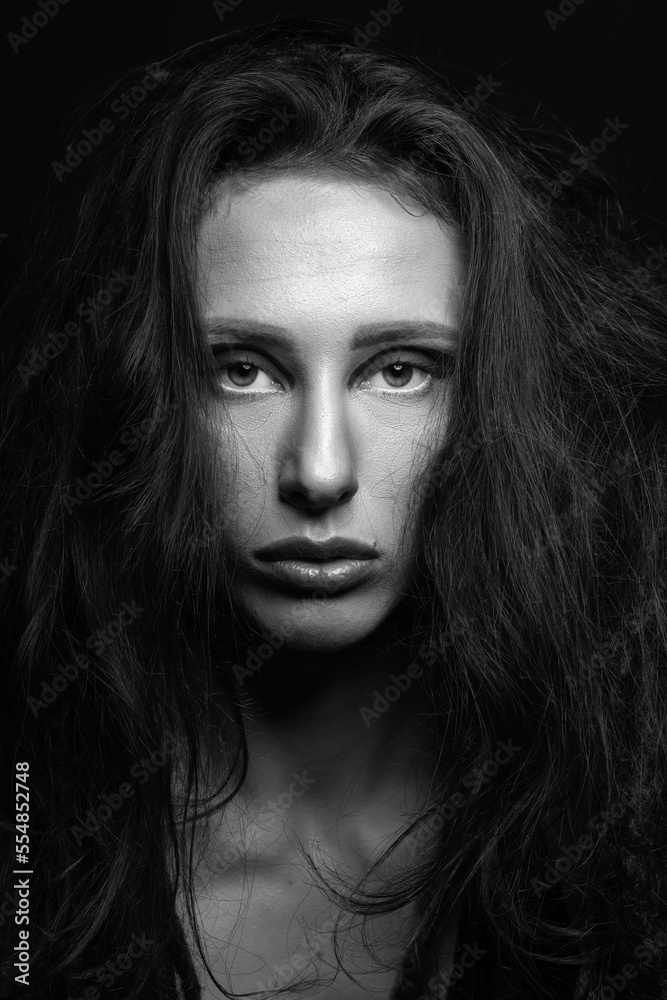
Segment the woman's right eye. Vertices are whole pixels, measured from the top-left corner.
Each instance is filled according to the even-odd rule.
[[[230,358],[229,352],[221,352],[216,356],[222,358],[218,363],[218,368],[221,374],[223,387],[232,391],[250,390],[248,394],[278,388],[280,384],[277,379],[272,376],[270,372],[260,366],[255,359],[240,357]]]
[[[227,377],[234,386],[240,388],[254,387],[255,389],[267,387],[267,383],[271,385],[272,381],[266,372],[264,372],[256,366],[247,362],[238,362],[225,366],[222,370],[226,372]],[[262,384],[262,376],[264,377],[266,383]]]

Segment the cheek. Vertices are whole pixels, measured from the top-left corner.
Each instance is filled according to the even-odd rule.
[[[433,428],[426,428],[429,421],[428,413],[421,415],[407,414],[403,421],[387,420],[384,424],[378,419],[370,421],[366,433],[366,441],[364,467],[360,469],[360,483],[363,475],[369,487],[376,489],[378,496],[392,497],[401,507],[407,503],[428,469],[438,449],[442,433]]]
[[[243,512],[265,502],[272,483],[276,446],[267,427],[256,421],[239,421],[232,415],[218,418],[216,423],[217,447],[220,476],[220,498],[224,509],[233,520],[243,519]]]
[[[396,561],[409,557],[413,549],[417,523],[419,488],[424,481],[440,442],[437,434],[425,435],[422,422],[405,420],[405,425],[378,434],[377,422],[365,453],[366,460],[359,472],[360,498],[376,532],[394,552]]]

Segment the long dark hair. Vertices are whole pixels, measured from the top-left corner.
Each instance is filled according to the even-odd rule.
[[[576,998],[592,998],[623,976],[626,999],[664,996],[666,814],[665,395],[667,388],[667,309],[664,291],[603,184],[580,177],[559,184],[562,151],[448,86],[421,61],[348,42],[335,27],[288,21],[204,41],[125,80],[145,92],[109,129],[71,131],[77,141],[59,159],[26,277],[8,305],[2,404],[3,562],[3,790],[14,786],[15,762],[30,765],[30,986],[16,985],[16,996],[77,996],[134,937],[146,945],[114,982],[127,998],[199,996],[189,940],[194,937],[194,815],[223,808],[242,786],[248,759],[234,658],[241,640],[217,498],[224,487],[206,404],[220,392],[194,300],[196,230],[214,181],[237,172],[339,170],[408,195],[458,229],[466,266],[461,332],[445,442],[413,503],[421,540],[418,573],[401,626],[416,667],[412,696],[431,738],[432,803],[403,830],[412,862],[385,892],[316,872],[330,896],[358,915],[387,911],[417,900],[410,953],[416,992],[427,990],[435,941],[459,903],[465,928],[486,937],[495,962],[513,970],[515,995],[535,996],[561,967]],[[2,911],[7,979],[14,982],[17,895]],[[4,880],[10,902],[15,877],[14,819],[8,808],[2,830],[11,842]],[[449,992],[481,979],[482,963]]]

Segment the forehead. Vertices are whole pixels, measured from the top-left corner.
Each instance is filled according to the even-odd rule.
[[[207,312],[223,313],[226,305],[252,295],[254,308],[269,300],[282,312],[288,307],[283,297],[289,294],[289,306],[345,309],[351,305],[376,302],[398,310],[407,293],[415,300],[432,303],[437,313],[462,278],[457,236],[444,222],[406,198],[399,199],[377,184],[336,176],[310,177],[282,174],[253,180],[248,186],[228,179],[212,191],[209,206],[201,222],[198,244],[199,284]]]

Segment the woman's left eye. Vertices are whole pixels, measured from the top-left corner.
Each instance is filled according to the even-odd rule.
[[[375,388],[385,392],[412,392],[427,387],[426,383],[431,383],[433,379],[442,378],[444,374],[444,366],[435,359],[421,356],[417,359],[413,358],[396,357],[382,364],[376,365],[371,373],[362,380],[361,386]]]
[[[428,379],[430,372],[412,363],[397,361],[385,366],[364,380],[362,384],[377,388],[385,389],[389,388],[398,390],[405,389],[415,389]]]

